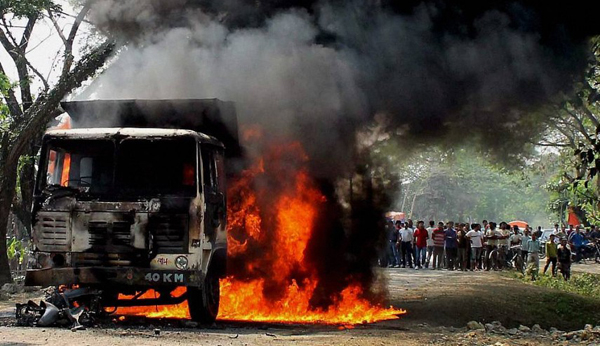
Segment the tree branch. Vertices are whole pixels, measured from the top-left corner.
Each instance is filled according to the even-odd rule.
[[[67,40],[58,23],[54,17],[53,13],[52,13],[51,9],[49,9],[47,10],[48,14],[48,17],[52,23],[55,28],[56,31],[64,44],[66,45]]]
[[[74,40],[82,22],[85,18],[91,7],[92,1],[87,0],[75,19],[68,36],[65,42],[65,54],[64,52],[65,60],[63,65],[62,74],[63,76],[70,71],[74,58],[72,52]]]
[[[592,138],[590,136],[587,132],[583,123],[579,117],[574,113],[565,107],[565,111],[574,119],[577,125],[576,127],[581,134],[585,137],[587,141],[591,143],[592,142]]]
[[[33,29],[38,18],[37,14],[35,14],[28,17],[28,21],[24,30],[23,35],[19,44],[19,50],[24,53],[30,41],[31,36],[33,31]]]
[[[16,96],[13,88],[9,87],[3,95],[10,112],[11,116],[14,118],[19,118],[23,115],[23,111],[21,109]],[[0,73],[6,76],[6,73],[3,66],[0,61]]]
[[[12,123],[11,131],[19,134],[15,140],[9,154],[8,162],[17,162],[18,158],[22,155],[31,139],[38,129],[44,127],[51,120],[55,110],[64,96],[73,89],[79,86],[102,66],[113,52],[115,48],[115,44],[110,39],[101,44],[83,57],[76,66],[73,71],[61,77],[56,85],[46,94],[39,97],[36,101],[24,114],[25,121]]]

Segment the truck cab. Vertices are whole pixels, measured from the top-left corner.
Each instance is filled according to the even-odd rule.
[[[225,276],[227,248],[224,145],[214,137],[193,130],[148,128],[83,128],[49,131],[44,135],[34,196],[32,235],[34,260],[26,276],[26,284],[40,286],[62,285],[97,289],[102,297],[102,306],[125,306],[175,304],[187,299],[192,320],[209,323],[216,319],[219,302],[219,279]],[[140,295],[148,289],[153,289],[160,294],[156,299],[133,299],[125,301],[118,299],[119,294]],[[180,286],[186,286],[186,293],[175,298],[171,293]]]

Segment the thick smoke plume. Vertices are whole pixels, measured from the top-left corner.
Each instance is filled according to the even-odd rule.
[[[236,102],[240,125],[260,125],[266,138],[299,140],[309,156],[313,176],[323,182],[322,190],[327,197],[333,197],[334,181],[354,170],[356,132],[380,114],[412,140],[439,137],[457,127],[475,133],[489,133],[520,120],[523,115],[561,92],[568,92],[586,64],[586,37],[595,33],[590,16],[595,10],[580,5],[576,10],[543,2],[484,1],[477,5],[463,5],[447,1],[248,1],[238,0],[214,1],[102,0],[95,3],[90,19],[104,31],[120,40],[125,46],[108,68],[79,98],[84,99],[128,99],[217,98]],[[367,286],[373,278],[369,273],[374,259],[378,211],[370,205],[358,202],[355,210],[362,213],[347,230],[340,232],[341,224],[324,216],[310,251],[310,257],[320,259],[320,275],[331,282],[330,289],[336,291],[336,280],[348,273],[359,273]],[[333,216],[338,217],[337,206],[331,206]],[[487,139],[489,145],[498,141]]]

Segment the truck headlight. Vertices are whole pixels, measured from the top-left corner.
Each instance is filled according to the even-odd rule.
[[[188,266],[188,261],[187,257],[183,256],[180,256],[176,258],[175,263],[176,267],[181,270],[186,270]]]

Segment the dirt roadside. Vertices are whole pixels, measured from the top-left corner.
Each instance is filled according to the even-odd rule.
[[[552,340],[549,334],[523,334],[511,335],[469,331],[465,327],[468,322],[473,320],[484,323],[499,321],[507,328],[517,327],[521,324],[528,326],[538,324],[545,328],[555,327],[561,330],[581,329],[587,323],[600,326],[600,297],[588,298],[530,285],[500,273],[480,272],[458,272],[400,269],[384,269],[381,274],[387,277],[391,303],[408,311],[401,319],[360,326],[350,329],[334,326],[252,324],[219,322],[215,328],[182,328],[177,324],[171,326],[159,321],[144,321],[131,325],[103,326],[73,333],[69,329],[49,328],[26,328],[14,326],[14,302],[24,300],[22,295],[13,297],[10,302],[0,302],[0,345],[47,345],[78,346],[103,344],[110,345],[161,345],[165,344],[188,345],[285,345],[290,344],[315,345],[421,345],[425,344],[454,345],[492,345],[496,343],[514,345],[533,345],[562,344],[568,341]],[[157,335],[155,329],[161,330]]]

